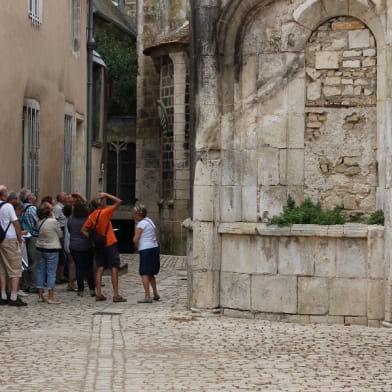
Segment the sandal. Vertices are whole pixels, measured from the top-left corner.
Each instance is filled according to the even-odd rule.
[[[160,301],[160,296],[158,295],[154,295],[153,300],[156,301]]]
[[[100,295],[96,295],[95,298],[96,301],[106,301],[107,298],[103,295],[102,294]]]
[[[152,299],[150,298],[147,299],[145,298],[141,300],[139,300],[136,302],[140,304],[145,303],[152,303]]]
[[[121,296],[116,296],[118,297],[113,297],[113,302],[127,302],[127,299],[126,299]]]

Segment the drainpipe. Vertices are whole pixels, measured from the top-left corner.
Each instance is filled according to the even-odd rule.
[[[88,77],[87,86],[87,133],[86,176],[86,197],[88,201],[91,197],[91,188],[92,166],[92,159],[93,125],[93,52],[96,46],[95,41],[93,35],[93,0],[89,0],[88,7],[88,22],[87,31],[88,35],[87,44],[87,79]]]

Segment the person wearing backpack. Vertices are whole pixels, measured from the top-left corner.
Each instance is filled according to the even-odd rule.
[[[20,225],[13,206],[6,202],[8,195],[8,191],[5,186],[1,186],[0,189],[0,272],[0,291],[1,289],[0,305],[18,306],[17,307],[28,305],[20,299],[17,294],[19,287],[19,283],[22,272],[22,256],[20,246],[22,241]],[[9,279],[11,292],[10,299],[8,299],[6,291],[7,275]]]
[[[31,236],[26,239],[27,254],[28,254],[29,271],[23,276],[22,285],[23,292],[37,293],[36,283],[37,277],[37,264],[36,245],[38,237],[37,223],[38,221],[36,202],[36,196],[29,190],[23,189],[20,193],[20,198],[24,206],[24,210],[20,218],[22,230],[27,230]]]

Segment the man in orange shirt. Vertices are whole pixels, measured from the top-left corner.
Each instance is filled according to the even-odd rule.
[[[106,297],[102,294],[101,287],[101,280],[105,268],[110,268],[113,288],[113,302],[126,302],[126,299],[119,295],[118,278],[118,273],[120,265],[120,258],[118,250],[117,241],[111,223],[111,218],[114,212],[121,204],[122,200],[112,195],[105,193],[100,193],[94,201],[97,207],[89,216],[82,228],[82,233],[88,237],[90,229],[95,227],[97,233],[106,237],[106,242],[104,247],[100,248],[95,247],[95,253],[97,269],[96,274],[96,301],[105,301]],[[115,203],[110,206],[106,207],[106,197]]]

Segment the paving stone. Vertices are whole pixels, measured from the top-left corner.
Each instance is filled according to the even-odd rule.
[[[56,290],[61,303],[58,307],[38,303],[35,294],[27,297],[28,307],[21,309],[0,308],[0,339],[2,349],[0,391],[15,392],[29,392],[33,390],[43,392],[96,392],[161,391],[170,392],[213,391],[290,391],[294,392],[385,391],[390,390],[390,361],[392,350],[390,330],[357,325],[350,326],[313,324],[304,325],[263,320],[268,315],[259,313],[252,319],[243,319],[219,314],[212,317],[197,317],[186,309],[186,262],[184,258],[163,257],[158,283],[162,300],[151,304],[137,304],[136,300],[144,295],[137,271],[137,255],[122,255],[122,261],[129,263],[128,273],[120,278],[120,292],[128,298],[127,304],[97,303],[90,297],[80,297],[65,291],[65,286],[59,286]],[[110,277],[104,276],[104,293],[110,295]],[[326,318],[311,316],[310,322],[327,322]],[[282,320],[295,321],[295,317],[287,316]],[[349,322],[365,321],[353,317]],[[369,320],[368,325],[377,326]],[[120,314],[112,315],[117,310]]]

